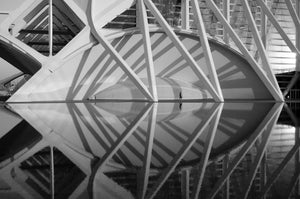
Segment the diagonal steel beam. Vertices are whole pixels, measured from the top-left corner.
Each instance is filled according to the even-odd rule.
[[[281,36],[282,38],[286,43],[291,50],[291,51],[295,52],[298,56],[300,56],[300,52],[297,48],[293,43],[286,33],[285,33],[283,29],[280,25],[278,21],[277,21],[275,17],[269,9],[265,2],[262,1],[264,0],[257,0],[257,2],[261,7],[261,8],[267,16],[270,21],[276,29]]]
[[[252,14],[250,8],[248,1],[241,1],[248,21],[248,25],[250,26],[252,33],[254,39],[259,52],[262,63],[263,68],[265,68],[264,72],[265,71],[268,77],[273,84],[273,85],[277,90],[277,92],[281,93],[280,89],[268,59],[264,45],[261,38],[255,22]]]
[[[153,96],[149,93],[148,89],[140,79],[138,76],[131,68],[122,57],[114,48],[108,40],[104,38],[104,37],[100,32],[100,31],[96,29],[94,19],[93,4],[94,0],[89,0],[89,5],[88,7],[90,14],[88,17],[89,24],[91,28],[91,31],[93,35],[96,39],[110,54],[114,59],[116,62],[126,74],[129,78],[148,100],[153,101]]]
[[[276,101],[284,101],[284,100],[282,95],[280,91],[279,93],[272,83],[268,78],[265,73],[251,55],[247,49],[233,29],[216,5],[212,0],[206,0],[207,4],[224,27],[231,38],[232,39],[243,54],[250,65],[265,85],[273,97]]]
[[[285,0],[286,4],[291,16],[296,27],[300,27],[300,20],[296,11],[291,0]]]
[[[158,97],[157,90],[155,73],[151,45],[150,35],[146,9],[144,4],[143,0],[138,0],[137,3],[138,10],[136,10],[140,13],[141,19],[139,20],[140,24],[139,23],[140,27],[143,37],[144,47],[144,55],[146,60],[147,68],[148,81],[150,90],[153,97],[153,101],[158,101]]]
[[[198,34],[202,45],[203,51],[205,58],[206,63],[209,73],[211,82],[214,87],[214,89],[218,92],[219,98],[220,96],[221,101],[224,101],[222,92],[219,80],[217,75],[216,70],[211,51],[210,46],[208,41],[206,32],[204,24],[200,10],[199,5],[197,0],[191,0],[192,10],[193,8],[194,20],[195,20],[198,31]]]
[[[181,12],[182,22],[181,22],[182,24],[181,25],[182,29],[189,30],[190,28],[189,19],[190,21],[189,10],[189,2],[190,4],[189,0],[182,0],[181,3]]]
[[[176,47],[189,64],[191,68],[195,71],[196,74],[204,84],[209,93],[211,94],[215,101],[220,102],[222,102],[222,99],[214,88],[213,86],[202,70],[192,56],[181,42],[174,32],[170,26],[163,17],[159,11],[151,0],[144,0],[145,3],[148,8],[154,16],[160,25]]]

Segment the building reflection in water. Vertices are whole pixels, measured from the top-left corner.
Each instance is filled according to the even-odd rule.
[[[299,128],[297,119],[289,108],[285,104],[269,103],[226,103],[222,104],[210,103],[174,103],[114,102],[88,103],[53,103],[9,104],[10,111],[2,107],[0,112],[2,128],[0,136],[0,198],[159,198],[280,198],[298,198],[299,184]],[[278,117],[287,119],[279,121]]]

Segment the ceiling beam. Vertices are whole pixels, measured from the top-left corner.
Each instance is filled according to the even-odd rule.
[[[48,34],[48,30],[34,29],[23,29],[18,33],[23,34],[46,34],[44,35]],[[67,30],[66,31],[64,30],[53,30],[53,34],[56,35],[73,35],[73,33],[71,31]]]
[[[34,42],[36,41],[31,41],[27,43],[29,46],[34,45],[39,45],[48,46],[49,44],[49,42],[45,41],[37,42],[39,41]],[[53,46],[64,46],[68,44],[64,42],[53,42]]]

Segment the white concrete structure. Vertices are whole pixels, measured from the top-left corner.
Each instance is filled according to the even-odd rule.
[[[271,53],[274,49],[271,38],[276,35],[266,30],[274,27],[278,32],[281,39],[285,46],[299,56],[299,45],[290,39],[290,33],[286,32],[272,7],[267,6],[263,1],[251,2],[246,1],[236,2],[233,8],[239,5],[245,16],[244,25],[251,36],[245,41],[243,37],[245,32],[237,32],[237,26],[241,26],[241,22],[234,21],[237,13],[229,8],[228,0],[221,1],[217,6],[212,0],[202,1],[183,1],[179,4],[172,5],[171,13],[174,19],[167,16],[166,11],[161,12],[166,4],[148,0],[104,1],[56,0],[52,1],[28,0],[14,11],[10,12],[1,25],[0,40],[3,51],[2,57],[26,73],[34,74],[32,78],[7,101],[10,102],[55,101],[68,101],[94,99],[115,100],[144,100],[148,101],[177,100],[212,100],[218,102],[229,100],[268,100],[283,101],[284,99],[274,75],[274,70],[278,69],[273,60],[276,53]],[[284,4],[292,23],[299,24],[298,10],[293,7],[290,0]],[[222,27],[223,34],[211,34],[214,38],[207,35],[211,28],[207,28],[208,22]],[[253,8],[260,8],[261,18],[257,17],[253,12]],[[208,19],[207,9],[216,22]],[[271,24],[265,28],[266,21],[265,15]],[[293,67],[288,70],[296,70],[296,59]],[[294,26],[294,39],[297,31]],[[224,11],[218,7],[224,5]],[[194,20],[190,19],[191,14]]]

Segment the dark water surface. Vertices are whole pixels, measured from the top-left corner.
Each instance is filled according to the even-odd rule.
[[[0,106],[0,199],[21,198],[66,198],[141,199],[162,198],[160,199],[217,198],[299,198],[300,155],[299,150],[299,104],[289,104],[261,102],[257,103],[166,103],[122,102],[92,102],[88,103],[46,103],[12,104]]]

